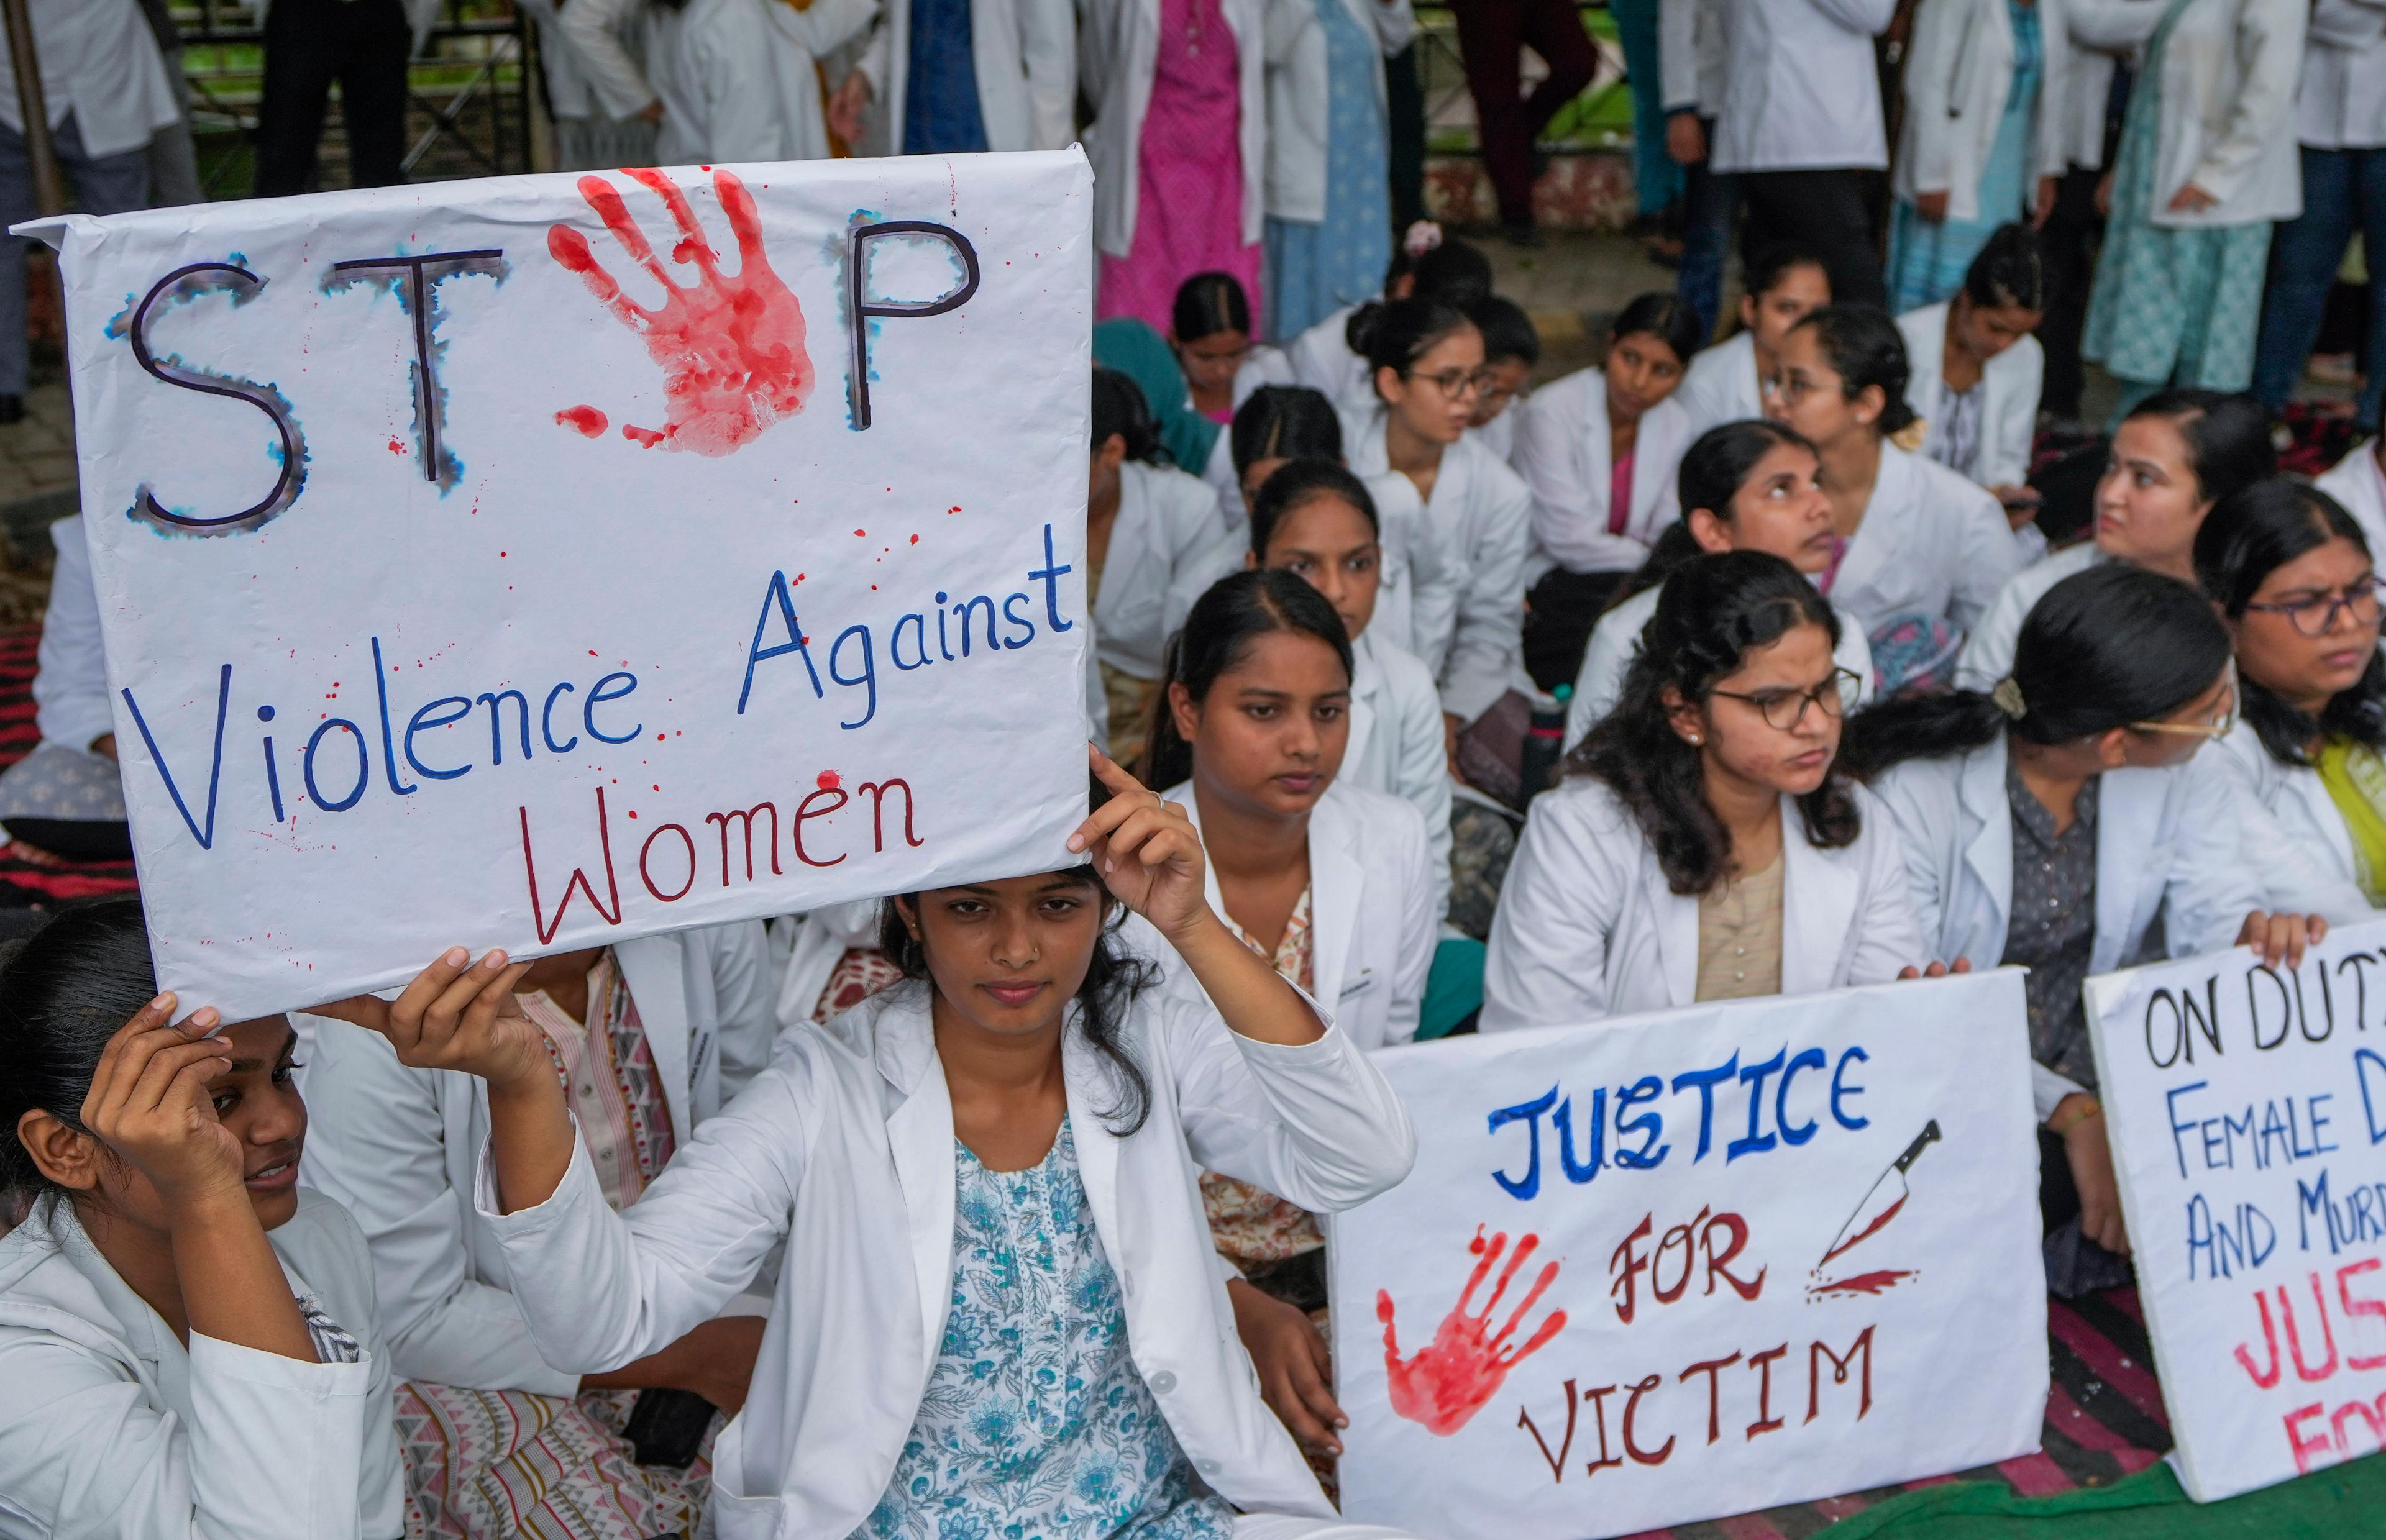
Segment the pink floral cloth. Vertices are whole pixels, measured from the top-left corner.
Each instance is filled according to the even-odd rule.
[[[1313,1216],[1285,1200],[1240,1180],[1205,1171],[1199,1182],[1215,1249],[1247,1271],[1318,1248],[1325,1244]],[[1310,889],[1303,888],[1279,944],[1272,955],[1227,917],[1224,921],[1230,933],[1265,960],[1284,978],[1305,989],[1312,987],[1312,905]]]
[[[1140,132],[1136,217],[1130,254],[1123,259],[1106,255],[1101,259],[1098,319],[1132,315],[1168,335],[1176,291],[1186,279],[1203,271],[1226,271],[1241,282],[1250,300],[1256,331],[1260,323],[1262,243],[1242,243],[1243,169],[1239,145],[1239,84],[1237,39],[1225,21],[1220,0],[1161,0],[1162,22],[1151,98]]]

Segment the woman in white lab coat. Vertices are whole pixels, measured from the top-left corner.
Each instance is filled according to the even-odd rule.
[[[1434,917],[1446,913],[1450,879],[1451,787],[1442,715],[1431,673],[1413,655],[1377,635],[1375,624],[1381,591],[1383,540],[1370,490],[1333,459],[1314,458],[1281,462],[1263,484],[1252,509],[1250,565],[1292,572],[1320,590],[1343,623],[1352,653],[1348,740],[1337,784],[1388,794],[1413,805],[1424,821]]]
[[[1815,449],[1794,432],[1776,423],[1757,419],[1708,431],[1684,455],[1676,480],[1683,519],[1661,536],[1649,559],[1628,581],[1625,596],[1594,627],[1568,706],[1563,746],[1570,751],[1622,698],[1626,676],[1658,603],[1663,582],[1675,570],[1702,554],[1753,549],[1781,557],[1811,579],[1827,570],[1837,547],[1828,499],[1820,487],[1820,460]],[[1871,652],[1862,626],[1834,606],[1840,625],[1833,658],[1857,681],[1847,704],[1851,709],[1871,698],[1874,682]]]
[[[1292,338],[1327,316],[1375,296],[1391,251],[1388,165],[1388,115],[1384,59],[1408,46],[1416,30],[1410,0],[1264,0],[1268,137],[1265,184],[1267,282],[1273,336]]]
[[[1694,558],[1667,578],[1620,703],[1567,757],[1565,779],[1533,801],[1490,933],[1481,1031],[1566,1024],[1717,999],[1811,992],[1889,981],[1920,959],[1923,947],[1907,911],[1903,859],[1889,820],[1835,770],[1848,679],[1832,656],[1840,620],[1803,573],[1769,553],[1739,551]]]
[[[1290,384],[1294,375],[1290,365],[1279,349],[1257,343],[1252,310],[1243,285],[1229,272],[1213,271],[1193,274],[1179,286],[1174,298],[1167,339],[1185,376],[1187,395],[1195,410],[1212,420],[1226,425],[1253,391],[1267,385]]]
[[[1467,431],[1501,460],[1513,465],[1517,424],[1527,387],[1541,357],[1540,338],[1528,314],[1513,301],[1496,294],[1461,306],[1484,337],[1488,381],[1479,394]]]
[[[392,1415],[390,1355],[380,1333],[371,1261],[356,1225],[338,1205],[297,1185],[308,1113],[293,1083],[295,1034],[283,1016],[226,1024],[207,1007],[175,1025],[176,996],[157,994],[140,903],[129,897],[66,911],[27,943],[0,978],[0,1206],[31,1205],[0,1250],[0,1532],[15,1540],[68,1535],[177,1535],[197,1540],[396,1540],[407,1530],[406,1486]]]
[[[2010,224],[1996,230],[1972,261],[1961,290],[1950,300],[1912,310],[1897,318],[1911,365],[1907,402],[1928,426],[1922,454],[1988,489],[2025,534],[2032,532],[2039,497],[2027,487],[2044,374],[2044,353],[2034,333],[2045,315],[2046,296],[2042,257],[2037,234],[2025,225]]]
[[[2195,581],[2193,548],[2200,526],[2219,500],[2277,473],[2269,414],[2250,397],[2194,390],[2171,390],[2147,397],[2122,421],[2112,441],[2108,466],[2096,487],[2093,537],[2025,568],[2009,581],[1966,639],[1955,670],[1960,688],[1986,693],[2011,670],[2016,638],[2032,607],[2057,582],[2094,565],[2119,560],[2191,582]]]
[[[495,1118],[481,1199],[543,1353],[583,1371],[640,1357],[714,1314],[772,1248],[785,1247],[768,1341],[747,1407],[716,1446],[709,1525],[725,1540],[929,1531],[938,1511],[1001,1509],[1028,1533],[1097,1535],[1170,1514],[1251,1540],[1384,1534],[1338,1524],[1292,1439],[1263,1404],[1232,1326],[1194,1176],[1203,1167],[1249,1180],[1312,1211],[1342,1210],[1388,1189],[1409,1171],[1414,1138],[1401,1103],[1358,1047],[1227,930],[1206,901],[1205,858],[1188,819],[1095,752],[1092,762],[1110,795],[1069,840],[1088,864],[891,899],[886,939],[910,978],[823,1029],[797,1028],[735,1105],[708,1124],[627,1215],[609,1212],[535,1033],[509,1008],[520,965],[449,952],[391,1006],[365,995],[340,1007],[388,1034],[407,1061],[487,1078]],[[1122,899],[1164,935],[1214,1005],[1197,1008],[1153,995],[1105,931]],[[990,1397],[1027,1395],[1039,1367],[1085,1378],[1089,1418],[1062,1429],[982,1417]],[[1032,1200],[1052,1242],[996,1289],[978,1251],[1031,1219]],[[1082,1492],[1087,1511],[1054,1512]]]
[[[863,114],[873,103],[883,104],[877,133],[870,137],[889,155],[1064,149],[1072,141],[1078,73],[1076,20],[1071,0],[889,0],[854,68],[838,88],[828,109],[841,137],[856,144],[864,135]],[[969,56],[956,59],[950,44],[965,20]],[[930,60],[924,71],[914,67],[915,47]],[[923,83],[932,88],[924,99],[918,94]],[[933,34],[922,44],[917,32]]]
[[[2257,483],[2222,501],[2197,532],[2198,577],[2229,631],[2237,662],[2241,715],[2232,732],[2216,745],[2211,757],[2229,785],[2246,864],[2262,875],[2267,907],[2318,914],[2338,924],[2368,919],[2386,903],[2386,656],[2380,656],[2378,581],[2367,534],[2341,505],[2318,489],[2280,478]]]
[[[2381,433],[2349,451],[2334,467],[2316,480],[2315,484],[2336,499],[2361,526],[2373,550],[2386,547],[2386,433]]]
[[[1986,490],[1890,441],[1914,420],[1907,400],[1908,369],[1903,340],[1890,318],[1866,307],[1836,305],[1812,314],[1791,330],[1781,346],[1781,370],[1767,413],[1816,444],[1841,546],[1819,583],[1834,603],[1858,618],[1871,641],[1883,694],[1950,675],[1961,642],[2021,562],[2005,514]]]
[[[1689,417],[1692,437],[1723,424],[1764,417],[1766,391],[1778,370],[1778,349],[1790,330],[1807,315],[1833,302],[1828,275],[1820,257],[1800,245],[1777,244],[1752,256],[1747,263],[1739,312],[1740,331],[1725,341],[1702,350],[1691,358],[1674,400]]]
[[[1438,301],[1412,297],[1362,314],[1361,337],[1373,369],[1377,406],[1368,417],[1345,425],[1351,469],[1365,479],[1394,470],[1411,482],[1423,505],[1409,558],[1416,582],[1415,651],[1437,674],[1445,715],[1456,729],[1475,720],[1510,688],[1522,663],[1523,574],[1530,534],[1530,495],[1522,480],[1466,432],[1473,405],[1485,382],[1482,336],[1460,310]]]
[[[113,704],[107,686],[99,607],[82,516],[78,513],[50,525],[55,561],[31,688],[40,739],[31,752],[0,773],[0,820],[11,840],[73,861],[127,861],[133,856],[116,746]]]
[[[622,37],[642,0],[573,0],[560,8],[556,20],[605,116],[619,120],[642,119],[659,124],[654,153],[659,165],[728,164],[829,157],[833,149],[816,61],[858,35],[875,13],[877,0],[815,0],[800,9],[785,0],[652,0],[644,6],[644,65],[626,47]]]
[[[655,164],[656,124],[640,116],[615,120],[598,102],[590,69],[562,27],[556,0],[522,0],[521,8],[535,20],[540,70],[555,132],[555,170],[582,171]],[[626,46],[642,41],[641,16],[618,24],[615,34]]]
[[[2324,933],[2324,920],[2267,912],[2257,874],[2243,860],[2225,784],[2197,751],[2228,732],[2235,716],[2228,636],[2202,595],[2187,584],[2141,568],[2115,564],[2074,575],[2049,591],[2023,626],[2012,670],[1990,695],[1964,692],[1879,703],[1850,722],[1845,757],[1894,814],[1910,873],[1904,902],[1935,961],[2026,965],[2037,1113],[2059,1148],[2048,1169],[2068,1171],[2077,1198],[2049,1199],[2051,1283],[2066,1295],[2112,1283],[2124,1271],[2111,1255],[2128,1248],[2094,1088],[2096,1076],[2080,994],[2081,980],[2139,960],[2158,913],[2171,956],[2188,956],[2250,942],[2270,958],[2299,961],[2304,938]]]
[[[1524,408],[1516,442],[1516,468],[1530,490],[1533,548],[1526,570],[1531,584],[1524,632],[1526,669],[1543,688],[1552,688],[1576,675],[1589,632],[1619,584],[1645,561],[1658,534],[1676,521],[1676,470],[1692,437],[1688,415],[1672,399],[1700,338],[1689,305],[1668,292],[1641,294],[1624,308],[1610,336],[1604,361],[1541,388]]]
[[[1415,221],[1391,257],[1380,297],[1332,313],[1283,344],[1297,383],[1322,392],[1346,415],[1363,416],[1376,407],[1372,369],[1355,336],[1373,323],[1358,318],[1387,303],[1411,297],[1437,299],[1462,308],[1492,294],[1493,277],[1488,261],[1478,249],[1430,221]]]
[[[607,1521],[650,1534],[700,1511],[704,1487],[671,1466],[637,1464],[622,1432],[637,1390],[689,1390],[730,1412],[741,1398],[760,1333],[753,1317],[707,1321],[651,1358],[596,1376],[560,1371],[541,1358],[509,1282],[497,1239],[473,1209],[474,1166],[491,1123],[486,1086],[471,1076],[404,1066],[382,1038],[343,1020],[308,1016],[307,1090],[321,1121],[302,1166],[308,1184],[344,1204],[367,1235],[404,1417],[425,1431],[410,1441],[413,1485],[446,1533],[499,1538],[534,1509],[558,1534],[600,1535]],[[745,920],[544,958],[521,982],[525,1011],[553,1043],[557,1064],[565,1067],[610,1201],[625,1206],[763,1066],[775,1033],[772,973],[760,922]]]
[[[1241,567],[1246,539],[1242,520],[1230,519],[1215,490],[1202,480],[1168,466],[1139,389],[1124,374],[1098,366],[1093,370],[1092,446],[1087,519],[1087,585],[1101,695],[1088,700],[1088,715],[1106,725],[1113,751],[1137,754],[1149,721],[1166,641],[1180,626],[1192,603],[1214,580]]]
[[[2167,383],[2238,392],[2250,382],[2273,223],[2301,213],[2301,179],[2293,107],[2310,0],[2171,0],[2141,56],[2116,160],[2099,197],[2109,212],[2084,334],[2083,354],[2125,382],[2121,410]]]

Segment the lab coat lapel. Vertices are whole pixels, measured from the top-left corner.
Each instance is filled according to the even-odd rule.
[[[1346,746],[1341,764],[1341,773],[1347,775],[1364,765],[1367,747],[1376,727],[1376,720],[1381,712],[1379,697],[1386,677],[1375,656],[1366,632],[1352,641],[1353,663],[1352,692]]]
[[[875,1058],[882,1074],[902,1097],[886,1121],[888,1145],[905,1204],[923,1328],[918,1343],[921,1358],[913,1367],[923,1392],[932,1372],[949,1300],[956,1182],[955,1139],[949,1094],[934,1045],[927,991],[918,991],[916,999],[891,1007],[878,1017]]]
[[[2167,842],[2159,839],[2161,817],[2173,775],[2165,770],[2120,770],[2102,775],[2097,809],[2096,906],[2092,970],[2106,972],[2133,959],[2125,955],[2141,933],[2164,895],[2170,864]]]
[[[1783,862],[1781,994],[1799,995],[1831,989],[1837,981],[1841,955],[1860,940],[1852,934],[1862,879],[1851,866],[1815,847],[1804,836],[1802,818],[1795,799],[1784,795],[1781,804]]]
[[[1834,592],[1860,592],[1876,582],[1881,574],[1893,569],[1899,558],[1913,495],[1914,468],[1903,450],[1885,443],[1874,490],[1864,519],[1849,545],[1833,583]]]
[[[614,958],[637,1009],[672,1121],[675,1144],[684,1146],[691,1139],[698,1109],[690,1065],[711,1059],[710,1044],[691,1045],[683,947],[675,937],[659,936],[621,943],[614,947]]]
[[[1124,1293],[1132,1337],[1137,1281],[1132,1264],[1136,1249],[1124,1229],[1119,1196],[1120,1138],[1111,1133],[1099,1114],[1117,1097],[1116,1085],[1077,1023],[1078,1008],[1073,1001],[1062,1036],[1062,1058],[1068,1117],[1076,1151],[1080,1178],[1095,1226]]]
[[[1116,514],[1093,615],[1098,635],[1104,628],[1117,628],[1129,614],[1124,607],[1130,599],[1155,598],[1166,586],[1164,574],[1147,582],[1138,570],[1158,560],[1160,542],[1156,513],[1134,468],[1123,470],[1120,506]]]
[[[1355,821],[1329,791],[1314,807],[1308,830],[1311,890],[1312,995],[1330,1012],[1336,1008],[1352,952],[1364,873],[1352,844],[1356,833]]]
[[[1697,983],[1699,917],[1697,897],[1673,893],[1660,867],[1654,851],[1643,842],[1640,876],[1642,901],[1654,924],[1656,946],[1669,1007],[1694,1004]]]
[[[2011,911],[2012,880],[2012,815],[2005,786],[2007,753],[2002,735],[1991,745],[1965,759],[1957,791],[1966,823],[1974,832],[1963,854],[1987,903],[1989,923],[1982,928],[1985,941],[1998,949],[1996,958],[1971,957],[1974,967],[1987,968],[2001,960]]]

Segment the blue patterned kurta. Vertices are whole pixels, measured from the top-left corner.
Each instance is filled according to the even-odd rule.
[[[1902,198],[1896,201],[1892,221],[1888,278],[1891,292],[1891,314],[1900,314],[1951,298],[1961,288],[1970,265],[1998,227],[2027,217],[2036,184],[2032,170],[2038,160],[2034,123],[2042,83],[2044,53],[2040,6],[2006,0],[2013,37],[2014,74],[1990,154],[1982,170],[1978,197],[1979,218],[1969,220],[1946,219],[1935,224],[1923,220],[1913,204]]]
[[[1336,311],[1378,294],[1391,256],[1386,125],[1375,85],[1377,39],[1353,17],[1344,0],[1313,0],[1326,45],[1328,93],[1327,149],[1324,219],[1315,223],[1267,218],[1264,232],[1270,327],[1277,339],[1293,337]]]
[[[2264,219],[2217,227],[2169,228],[2153,225],[2164,56],[2174,22],[2197,0],[2174,0],[2148,45],[2126,113],[2105,240],[2096,269],[2083,339],[2082,355],[2139,387],[2168,384],[2241,393],[2250,382],[2273,222]]]
[[[988,148],[975,74],[971,0],[893,0],[910,6],[903,150],[909,154],[982,153]]]
[[[991,1172],[958,1142],[951,1308],[930,1383],[888,1488],[855,1540],[1228,1540],[1233,1509],[1201,1489],[1132,1359],[1119,1285],[1089,1213],[1069,1122],[1064,1117],[1052,1149],[1036,1167],[1014,1172]]]

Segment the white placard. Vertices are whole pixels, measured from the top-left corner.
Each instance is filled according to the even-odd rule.
[[[2267,969],[2245,948],[2091,979],[2086,990],[2103,1102],[2146,1317],[2184,1487],[2196,1501],[2213,1501],[2378,1450],[2386,1441],[2386,920],[2345,928],[2307,951],[2300,969]]]
[[[1334,1221],[1329,1248],[1337,1393],[1351,1421],[1339,1470],[1345,1515],[1440,1535],[1579,1540],[1733,1514],[1973,1467],[2037,1449],[2049,1382],[2022,975],[2003,972],[1694,1008],[1582,1026],[1430,1043],[1376,1056],[1411,1109],[1420,1146],[1414,1172],[1392,1193]]]
[[[1083,562],[1091,269],[1088,169],[1077,151],[524,177],[61,220],[82,482],[137,858],[163,983],[238,1018],[402,981],[452,943],[534,954],[915,887],[1054,867],[1085,805]]]

